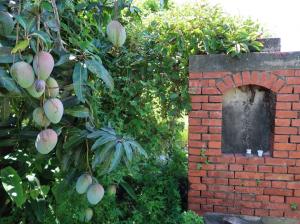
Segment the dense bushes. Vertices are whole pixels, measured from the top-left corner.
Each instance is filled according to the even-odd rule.
[[[0,203],[4,205],[0,211],[0,223],[80,223],[89,205],[84,195],[78,195],[75,190],[76,179],[84,172],[92,172],[107,192],[99,204],[93,207],[94,214],[92,223],[202,223],[201,219],[191,212],[181,213],[186,209],[187,179],[186,138],[184,117],[189,109],[188,86],[188,57],[192,54],[226,53],[234,56],[250,50],[260,50],[261,44],[255,40],[261,36],[261,28],[250,20],[243,20],[227,16],[218,8],[203,3],[178,9],[170,5],[161,8],[155,1],[148,1],[139,8],[132,5],[130,1],[119,1],[118,6],[111,1],[103,3],[92,1],[59,1],[56,8],[47,1],[27,1],[21,4],[1,3],[0,10],[10,12],[18,23],[10,35],[0,35],[0,103],[1,120],[0,125],[1,169],[1,180],[4,187],[1,191]],[[56,65],[52,74],[62,88],[60,95],[65,108],[65,113],[61,123],[52,127],[59,135],[59,141],[55,151],[51,155],[42,156],[34,150],[34,139],[39,129],[33,125],[31,111],[40,104],[20,89],[10,77],[9,69],[13,61],[23,59],[31,63],[39,39],[44,50],[50,50],[55,59]],[[105,156],[107,162],[99,163],[102,147],[97,147],[96,151],[90,149],[96,140],[88,137],[105,126],[112,126],[116,132],[112,134],[116,140],[116,145],[120,142],[137,140],[147,153],[147,157],[136,155],[131,163],[126,156],[121,157],[113,152]],[[128,37],[123,47],[116,48],[106,39],[105,32],[107,23],[113,18],[118,18],[125,27]],[[29,40],[29,45],[17,45],[18,54],[12,56],[10,52],[15,45],[17,30],[19,40]],[[9,191],[5,182],[18,189],[19,193],[15,198]],[[111,164],[115,167],[114,172],[108,172]],[[13,172],[15,179],[8,178]],[[59,22],[56,16],[56,9],[59,15]],[[39,18],[42,20],[37,30]],[[116,194],[111,190],[116,186]],[[3,189],[7,190],[10,195],[6,194]],[[112,133],[109,128],[107,133]]]

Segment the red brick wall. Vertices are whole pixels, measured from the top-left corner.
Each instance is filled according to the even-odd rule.
[[[191,96],[192,110],[189,114],[189,181],[190,185],[188,202],[189,208],[200,214],[207,212],[217,212],[250,215],[300,218],[300,88],[300,70],[288,70],[260,71],[247,71],[234,73],[228,72],[214,72],[190,73],[189,80],[189,89]],[[274,144],[271,150],[271,156],[260,158],[256,156],[248,158],[240,154],[221,154],[222,101],[222,95],[231,88],[250,84],[259,85],[271,90],[276,94],[276,104],[274,138]],[[294,202],[299,206],[295,211],[290,208]]]

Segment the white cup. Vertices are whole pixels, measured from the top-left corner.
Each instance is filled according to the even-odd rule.
[[[258,153],[258,157],[262,157],[263,155],[263,150],[258,150],[257,153]]]
[[[251,155],[251,151],[253,150],[250,149],[246,149],[246,153],[247,155]]]

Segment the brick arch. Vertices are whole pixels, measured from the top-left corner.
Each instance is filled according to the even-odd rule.
[[[286,81],[285,78],[271,72],[267,72],[263,71],[264,72],[256,71],[243,71],[245,72],[240,72],[232,74],[228,74],[219,80],[216,84],[216,86],[221,93],[223,94],[228,90],[233,88],[242,86],[247,85],[256,85],[261,86],[274,92],[275,93],[279,93],[282,88],[286,85]]]

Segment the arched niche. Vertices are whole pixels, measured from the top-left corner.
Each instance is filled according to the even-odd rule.
[[[246,85],[229,90],[223,95],[222,112],[222,144],[221,148],[223,153],[245,153],[246,149],[252,149],[252,152],[256,154],[257,150],[261,149],[265,152],[269,151],[272,147],[274,131],[275,109],[276,96],[272,91],[263,87],[255,85]]]

